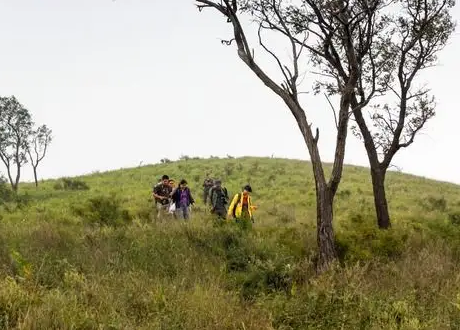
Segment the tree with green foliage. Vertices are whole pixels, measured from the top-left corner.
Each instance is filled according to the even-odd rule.
[[[306,0],[296,4],[282,0],[196,0],[199,9],[212,8],[226,17],[233,29],[233,39],[222,42],[228,45],[235,43],[239,57],[262,82],[283,100],[296,120],[308,149],[313,168],[316,191],[317,217],[317,241],[319,252],[317,266],[317,272],[325,271],[337,256],[332,225],[333,219],[333,206],[334,198],[341,180],[349,118],[349,111],[362,69],[362,60],[367,56],[371,47],[372,27],[381,24],[375,13],[381,6],[380,1],[371,2],[362,0],[344,1],[328,1]],[[318,86],[332,88],[337,91],[340,99],[336,125],[337,130],[334,161],[331,177],[327,180],[318,148],[319,130],[314,134],[300,97],[299,85],[302,79],[302,66],[311,63],[317,70],[323,73],[324,79],[318,82]],[[283,82],[279,84],[263,70],[255,58],[255,51],[250,47],[246,32],[250,25],[243,27],[245,16],[257,23],[257,34],[260,47],[274,59],[280,70]],[[270,44],[264,36],[265,31],[273,35],[281,36],[288,45],[290,53],[290,66],[272,49],[277,42]],[[361,41],[363,45],[362,52],[357,52],[354,44],[360,32],[362,22],[368,25],[367,33]],[[335,75],[336,71],[342,71],[342,76]],[[368,103],[362,102],[359,107],[363,107]],[[371,100],[371,94],[366,101]]]
[[[411,145],[416,135],[435,114],[435,100],[426,86],[416,83],[422,73],[436,64],[438,54],[444,47],[456,28],[449,10],[456,4],[454,0],[413,0],[395,1],[387,0],[383,2],[385,10],[374,12],[382,18],[382,26],[375,27],[372,34],[371,49],[363,59],[362,68],[358,82],[358,88],[352,100],[352,111],[357,125],[352,126],[353,133],[363,141],[368,157],[371,170],[375,209],[379,228],[389,228],[391,224],[385,189],[385,177],[393,159],[398,151]],[[365,35],[365,22],[359,22],[360,30],[354,43],[358,53],[363,47],[361,40]],[[368,96],[372,94],[372,101],[367,107],[370,120],[366,122],[363,103],[367,103]],[[342,76],[342,72],[337,71],[336,77]]]
[[[29,140],[27,151],[31,165],[33,170],[35,184],[38,188],[38,179],[37,170],[39,163],[43,160],[46,155],[48,147],[52,141],[52,131],[46,125],[42,125],[32,131]]]
[[[0,158],[6,168],[8,178],[13,191],[17,192],[20,179],[22,166],[28,162],[27,154],[29,138],[31,134],[33,125],[32,119],[28,110],[13,96],[9,97],[0,97]],[[13,179],[13,171],[14,167],[16,174]]]

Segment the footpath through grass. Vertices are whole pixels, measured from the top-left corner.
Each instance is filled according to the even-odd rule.
[[[305,162],[275,159],[245,158],[220,160],[192,160],[96,174],[64,181],[46,181],[36,190],[30,185],[21,186],[21,198],[0,205],[0,329],[331,329],[460,329],[460,187],[396,173],[388,174],[388,192],[393,225],[392,230],[381,232],[376,228],[368,169],[347,166],[337,199],[334,222],[341,263],[321,277],[315,277],[313,264],[316,250],[314,192],[310,166]],[[200,210],[202,180],[207,169],[220,178],[233,194],[244,184],[250,182],[254,190],[254,201],[259,207],[253,229],[241,228],[232,223],[218,226]],[[198,201],[191,223],[177,222],[152,223],[151,186],[163,173],[176,179],[187,178]]]

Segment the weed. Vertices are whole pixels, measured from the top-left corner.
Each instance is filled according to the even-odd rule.
[[[90,224],[94,224],[110,226],[116,226],[125,224],[131,221],[131,217],[129,213],[126,209],[122,209],[120,200],[114,195],[109,196],[100,196],[89,198],[85,204],[81,206],[74,206],[73,209],[75,214],[87,220]]]
[[[89,186],[84,181],[77,179],[67,178],[63,178],[61,179],[55,183],[54,188],[56,190],[89,190]]]

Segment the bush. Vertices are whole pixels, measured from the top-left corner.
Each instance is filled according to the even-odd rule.
[[[4,202],[8,202],[12,200],[14,198],[14,194],[12,190],[10,188],[8,184],[6,179],[2,176],[0,176],[0,203]]]
[[[99,196],[91,198],[82,206],[73,207],[73,210],[76,215],[82,217],[90,223],[106,226],[117,226],[125,224],[132,220],[129,212],[121,207],[121,201],[113,195],[111,196]]]
[[[258,262],[251,273],[247,275],[242,285],[240,293],[243,300],[251,301],[259,295],[262,294],[267,294],[279,292],[283,292],[290,295],[293,283],[292,278],[292,271],[289,263],[280,261],[274,262],[270,260],[266,262]]]
[[[54,186],[55,191],[56,190],[89,190],[89,187],[84,181],[76,179],[67,178],[63,178],[57,182]]]
[[[447,202],[445,198],[443,196],[439,197],[436,197],[430,196],[427,198],[421,203],[423,208],[429,211],[438,211],[442,212],[446,211],[447,206]]]
[[[456,210],[458,211],[453,211],[449,212],[448,217],[449,221],[454,225],[460,225],[460,211]]]
[[[335,242],[339,257],[342,263],[353,263],[357,261],[369,261],[373,259],[387,260],[394,260],[399,258],[404,250],[408,237],[407,232],[398,230],[387,230],[383,231],[373,226],[367,224],[362,220],[365,218],[355,213],[350,220],[355,223],[354,227],[344,231],[337,232],[335,238]]]

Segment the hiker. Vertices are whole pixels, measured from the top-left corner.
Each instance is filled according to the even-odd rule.
[[[209,173],[206,173],[206,177],[203,183],[203,201],[206,206],[209,194],[209,190],[213,187],[214,183],[214,181],[213,179],[209,177]]]
[[[229,201],[228,193],[226,188],[222,186],[222,182],[220,180],[216,180],[214,185],[209,191],[209,197],[211,209],[211,213],[218,216],[216,217],[220,220],[225,220],[227,213],[227,205]]]
[[[245,221],[250,221],[254,222],[253,217],[253,211],[258,208],[252,204],[252,200],[250,194],[252,193],[252,189],[250,185],[246,185],[241,193],[236,194],[233,199],[229,207],[227,215],[229,219],[233,218],[238,222],[242,220]]]
[[[176,206],[173,201],[169,204],[168,212],[175,220],[176,218]],[[176,189],[177,189],[176,184],[174,179],[170,179],[169,181],[169,185],[170,185],[172,190],[170,194],[171,198],[172,198],[173,195]]]
[[[176,184],[174,179],[170,179],[169,182],[169,184],[173,190],[176,188]]]
[[[190,217],[190,205],[194,205],[194,200],[191,193],[186,180],[182,179],[179,184],[179,188],[175,189],[172,195],[172,200],[176,206],[176,218],[188,220]]]
[[[160,220],[167,214],[169,209],[171,196],[172,188],[169,183],[169,177],[166,175],[162,175],[162,182],[157,184],[153,188],[153,196],[155,200],[155,203],[157,211],[157,219]]]

